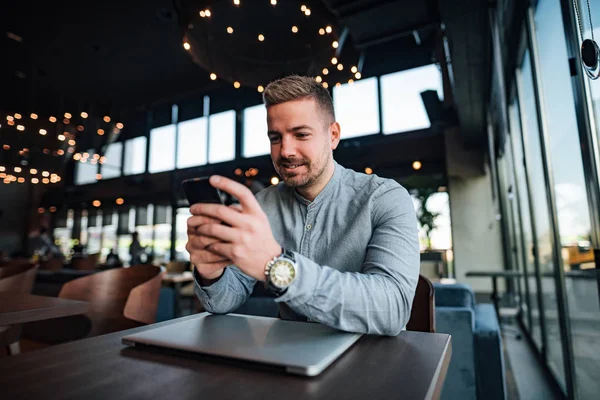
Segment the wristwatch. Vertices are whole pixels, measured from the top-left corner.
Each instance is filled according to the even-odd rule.
[[[296,279],[298,270],[293,253],[282,248],[282,253],[278,256],[275,257],[267,263],[265,268],[266,284],[267,289],[279,297],[284,294],[295,279]]]

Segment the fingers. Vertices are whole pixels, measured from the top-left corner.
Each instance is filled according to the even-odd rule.
[[[195,233],[201,237],[208,237],[217,239],[224,242],[232,242],[241,235],[238,230],[234,228],[221,224],[205,224],[197,227]]]
[[[192,217],[188,218],[187,222],[188,230],[194,230],[198,227],[204,224],[220,224],[221,222],[220,220],[204,215],[193,215]]]
[[[213,221],[217,221],[217,223],[223,222],[231,226],[242,226],[245,220],[244,215],[238,210],[240,208],[228,207],[218,204],[202,204],[194,204],[190,209],[194,215],[206,217]],[[203,220],[198,222],[205,222]]]
[[[216,175],[210,177],[210,182],[212,186],[228,193],[238,199],[243,209],[248,212],[252,213],[261,212],[262,210],[251,190],[242,184],[228,178]]]

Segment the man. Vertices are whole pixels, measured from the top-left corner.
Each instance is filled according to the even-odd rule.
[[[255,198],[245,186],[223,177],[212,176],[210,181],[213,186],[231,194],[240,201],[240,206],[226,206],[214,204],[196,204],[191,206],[192,217],[188,220],[188,242],[186,247],[195,266],[196,294],[207,311],[218,314],[232,312],[245,302],[257,281],[265,282],[276,295],[281,318],[317,322],[345,331],[396,336],[405,326],[409,318],[419,272],[419,252],[416,217],[412,201],[406,190],[394,181],[345,169],[333,160],[333,151],[340,142],[340,126],[335,120],[333,105],[329,92],[309,77],[292,76],[272,82],[264,92],[272,162],[284,182],[261,191]]]

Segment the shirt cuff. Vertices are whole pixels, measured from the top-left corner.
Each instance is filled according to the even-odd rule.
[[[201,282],[201,278],[195,267],[193,271],[193,276],[195,283],[195,292],[201,301],[206,302],[223,292],[227,287],[227,282],[230,277],[230,273],[229,268],[226,267],[223,274],[219,279],[219,280],[208,286],[202,286]]]

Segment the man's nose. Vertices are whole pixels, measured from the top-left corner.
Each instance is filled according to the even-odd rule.
[[[284,137],[281,142],[281,150],[280,148],[281,157],[286,158],[292,158],[295,156],[296,152],[295,144],[292,138]]]

